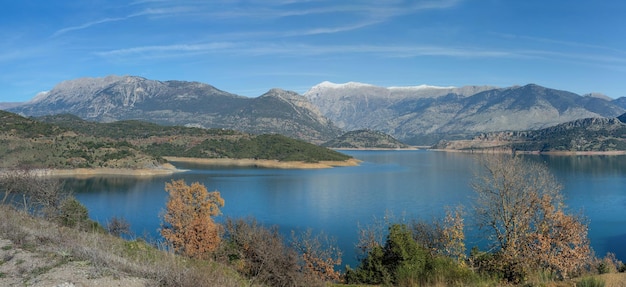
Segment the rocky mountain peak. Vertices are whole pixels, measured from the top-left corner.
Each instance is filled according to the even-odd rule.
[[[595,98],[602,99],[608,101],[612,101],[613,99],[606,95],[602,93],[592,92],[593,93],[589,93],[582,95],[585,97],[591,98]]]
[[[81,78],[60,83],[48,92],[41,94],[34,100],[24,105],[12,108],[14,112],[30,116],[40,116],[69,113],[88,120],[106,122],[130,119],[138,119],[168,125],[179,125],[210,128],[227,128],[252,133],[277,133],[313,142],[322,142],[339,135],[341,131],[322,115],[320,111],[305,98],[297,93],[280,89],[272,89],[259,98],[249,98],[225,92],[205,83],[181,81],[159,81],[133,76],[108,76],[103,78]]]

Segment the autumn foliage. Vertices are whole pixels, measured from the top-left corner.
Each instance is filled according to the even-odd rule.
[[[220,214],[220,208],[224,206],[224,201],[221,197],[219,191],[208,192],[205,186],[197,182],[189,186],[182,180],[166,183],[165,189],[169,194],[169,199],[167,203],[161,230],[161,234],[170,245],[175,252],[194,258],[207,258],[208,254],[216,249],[220,243],[222,229],[220,225],[214,222],[213,217]]]
[[[473,185],[477,195],[475,209],[479,226],[485,230],[498,253],[499,261],[503,266],[498,267],[509,281],[521,281],[530,272],[537,269],[554,273],[559,277],[566,278],[581,270],[591,257],[591,251],[587,234],[588,230],[586,222],[580,217],[567,213],[561,192],[562,187],[545,166],[534,162],[526,161],[519,157],[491,157],[484,160],[484,169]]]

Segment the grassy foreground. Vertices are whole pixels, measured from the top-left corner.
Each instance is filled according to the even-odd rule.
[[[176,255],[156,248],[142,240],[128,241],[101,231],[83,231],[73,228],[64,227],[41,218],[35,217],[6,205],[0,205],[0,272],[0,286],[184,286],[258,286],[243,277],[230,267],[211,261],[198,261]],[[545,280],[541,284],[528,286],[626,286],[626,273],[612,273],[582,277],[564,281]],[[589,278],[605,283],[601,285],[584,285],[581,281],[589,282]],[[501,286],[502,283],[491,282],[481,286]],[[332,284],[328,286],[371,286],[373,285],[355,285]]]
[[[218,286],[252,286],[249,282],[229,267],[214,262],[196,261],[157,249],[141,240],[129,241],[98,231],[87,232],[61,226],[43,219],[34,217],[5,205],[0,205],[0,270],[0,286],[57,286],[61,284],[65,286]]]

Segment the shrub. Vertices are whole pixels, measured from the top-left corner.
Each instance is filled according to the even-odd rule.
[[[614,253],[612,253],[608,252],[605,256],[605,257],[601,259],[597,266],[597,269],[599,274],[615,273],[619,270],[618,269],[622,263],[618,260],[617,259]]]
[[[300,270],[307,275],[315,277],[323,281],[331,281],[336,282],[340,280],[340,272],[335,270],[335,266],[340,265],[342,261],[341,257],[342,253],[336,245],[335,241],[324,234],[313,235],[311,229],[298,235],[292,231],[292,238],[291,247],[298,253]]]
[[[130,227],[130,223],[125,219],[121,217],[114,217],[107,223],[106,227],[107,231],[111,234],[115,236],[119,237],[123,234],[125,234],[130,235],[131,233]]]
[[[345,278],[347,283],[359,283],[393,285],[397,284],[410,286],[419,281],[424,274],[428,253],[424,248],[420,247],[414,239],[412,233],[405,224],[392,224],[389,228],[389,232],[384,247],[373,247],[362,260],[356,270],[347,269]]]
[[[312,277],[308,277],[300,271],[296,250],[288,247],[276,227],[267,228],[257,223],[255,219],[229,219],[225,223],[224,242],[218,256],[221,261],[225,261],[232,265],[242,274],[249,278],[252,283],[270,286],[324,286],[323,282]]]
[[[88,215],[88,211],[86,207],[73,197],[68,197],[61,202],[60,207],[60,212],[58,218],[59,222],[63,225],[69,227],[79,227],[85,223],[89,221]]]

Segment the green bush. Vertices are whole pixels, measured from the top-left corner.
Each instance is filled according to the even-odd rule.
[[[61,203],[59,219],[61,224],[68,227],[75,227],[88,219],[88,211],[86,207],[73,197],[68,197]]]
[[[347,283],[359,283],[409,286],[414,285],[421,280],[425,273],[428,258],[428,252],[418,245],[414,239],[412,233],[405,224],[394,224],[389,227],[389,233],[384,247],[377,246],[371,249],[361,263],[356,270],[347,269],[345,277]]]
[[[361,259],[358,267],[354,269],[347,267],[344,278],[347,284],[363,284],[392,286],[435,286],[439,285],[452,286],[469,286],[479,285],[493,280],[487,277],[483,278],[451,257],[430,252],[416,241],[412,230],[404,224],[392,224],[388,229],[388,233],[384,246],[376,245],[366,250],[366,255]]]

